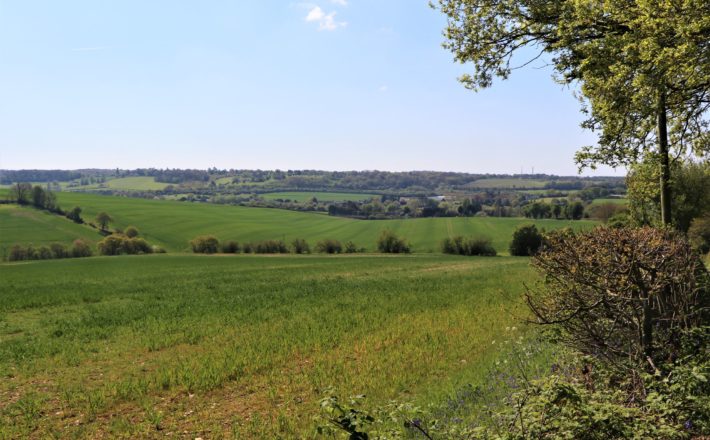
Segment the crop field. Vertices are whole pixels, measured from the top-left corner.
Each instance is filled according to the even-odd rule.
[[[95,230],[74,223],[62,217],[29,207],[20,207],[16,205],[0,205],[0,257],[5,256],[9,247],[13,244],[33,244],[37,246],[46,245],[56,242],[67,244],[78,238],[82,238],[92,243],[96,242],[101,238]]]
[[[591,204],[592,206],[597,205],[611,203],[611,204],[626,205],[628,204],[628,199],[626,198],[601,198],[599,199],[594,199]]]
[[[350,240],[370,251],[374,251],[376,240],[381,231],[388,228],[408,239],[412,244],[414,252],[438,252],[441,240],[452,235],[476,235],[489,237],[499,253],[505,254],[515,228],[532,220],[521,218],[464,217],[448,218],[427,218],[373,221],[336,217],[315,213],[306,213],[276,209],[258,208],[141,199],[63,192],[58,194],[58,202],[65,210],[80,205],[85,220],[92,221],[98,212],[105,211],[115,219],[114,227],[124,228],[133,224],[150,243],[162,246],[170,252],[187,251],[189,240],[201,234],[212,234],[223,240],[236,240],[242,242],[270,239],[283,239],[288,242],[296,238],[306,239],[313,245],[319,240],[327,238],[337,239],[344,242]],[[536,220],[537,225],[548,230],[569,227],[577,229],[592,227],[596,222],[584,221]],[[20,236],[5,234],[0,235],[0,246],[31,240],[40,225],[29,224],[27,231]],[[91,228],[84,227],[88,234],[96,234]],[[58,217],[56,221],[66,221]]]
[[[392,398],[422,403],[437,402],[462,384],[479,382],[496,356],[496,342],[511,336],[505,328],[518,325],[526,310],[521,299],[522,283],[535,279],[524,257],[469,258],[435,255],[395,256],[222,256],[156,255],[125,257],[110,257],[0,264],[0,376],[0,438],[42,437],[176,437],[301,438],[313,435],[313,415],[318,412],[318,400],[330,386],[341,395],[367,394],[370,402],[384,402]]]
[[[105,188],[117,190],[129,190],[140,191],[161,190],[165,188],[168,184],[155,181],[153,177],[147,176],[137,176],[133,177],[127,177],[111,179],[102,184],[94,184],[67,188],[70,190],[92,190]]]
[[[288,199],[294,201],[302,202],[311,200],[314,196],[318,201],[360,201],[372,198],[379,198],[380,196],[375,194],[353,193],[323,192],[276,192],[274,193],[268,193],[260,194],[261,197],[267,200],[271,200],[280,199],[284,200]]]

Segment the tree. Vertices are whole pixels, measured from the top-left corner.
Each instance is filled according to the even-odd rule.
[[[114,220],[105,212],[101,212],[97,214],[96,219],[95,219],[101,230],[101,231],[106,232],[108,225]]]
[[[73,208],[66,214],[66,217],[72,220],[76,223],[80,224],[84,222],[81,216],[82,209],[77,206]]]
[[[384,229],[381,233],[377,241],[377,247],[380,252],[385,253],[411,253],[411,248],[408,242],[403,238],[398,237],[394,232],[388,229]]]
[[[189,242],[194,253],[198,253],[211,254],[217,253],[219,249],[219,241],[216,237],[209,235],[204,236],[199,236]]]
[[[35,185],[32,189],[31,194],[32,200],[32,204],[36,207],[41,209],[45,208],[46,198],[46,193],[44,189],[39,185]]]
[[[586,120],[582,126],[599,134],[597,145],[583,147],[575,156],[580,168],[606,164],[612,166],[629,165],[644,157],[656,157],[659,168],[661,219],[663,224],[671,224],[671,152],[677,157],[690,152],[701,154],[709,151],[708,112],[710,105],[710,59],[707,55],[710,32],[710,3],[705,0],[665,0],[597,2],[553,0],[438,0],[438,7],[448,18],[444,47],[453,52],[456,62],[473,64],[473,75],[465,74],[460,79],[468,89],[490,88],[495,77],[506,79],[514,69],[527,65],[544,56],[549,57],[559,83],[578,86]],[[514,56],[524,55],[534,49],[532,56],[519,62]]]
[[[139,234],[139,232],[137,228],[133,226],[129,226],[125,229],[124,234],[129,238],[134,238],[138,236]]]
[[[22,183],[18,182],[10,188],[10,199],[15,200],[18,204],[23,205],[28,204],[31,196],[32,190],[31,184],[27,183]]]
[[[523,225],[517,228],[513,235],[513,237],[509,249],[511,256],[530,256],[536,254],[543,242],[543,237],[536,227],[537,226],[530,224],[532,225]]]

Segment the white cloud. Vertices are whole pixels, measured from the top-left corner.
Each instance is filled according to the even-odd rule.
[[[348,5],[348,1],[346,0],[331,0],[331,3],[341,6],[346,6]]]
[[[345,22],[339,22],[335,20],[336,12],[331,12],[327,14],[318,6],[314,6],[309,12],[306,17],[305,20],[309,22],[314,22],[318,23],[318,29],[321,30],[333,31],[340,27],[344,27],[348,24]]]

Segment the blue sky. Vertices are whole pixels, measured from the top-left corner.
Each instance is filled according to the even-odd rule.
[[[451,54],[441,48],[444,19],[423,0],[323,0],[308,2],[277,0],[199,1],[68,0],[62,1],[0,0],[0,168],[162,167],[361,170],[441,170],[500,173],[536,172],[576,174],[573,155],[580,146],[594,142],[594,136],[578,127],[582,117],[572,91],[553,82],[549,68],[539,65],[515,72],[512,78],[478,94],[467,90],[455,80],[467,67],[453,64]],[[602,168],[594,174],[614,174],[613,170]]]

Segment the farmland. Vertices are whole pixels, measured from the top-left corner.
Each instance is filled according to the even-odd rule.
[[[506,253],[510,239],[515,228],[531,221],[523,218],[458,217],[454,218],[426,218],[376,221],[367,221],[328,216],[324,214],[295,212],[283,210],[152,200],[63,192],[58,194],[59,204],[67,210],[76,205],[82,208],[84,218],[90,221],[101,211],[109,213],[115,220],[114,226],[124,228],[130,225],[136,226],[150,243],[162,246],[170,252],[186,251],[190,239],[203,234],[212,234],[223,240],[248,241],[270,239],[282,239],[289,241],[300,237],[314,243],[320,239],[331,238],[346,241],[351,240],[358,245],[372,251],[379,233],[384,229],[389,228],[409,240],[415,252],[438,252],[441,239],[455,235],[480,235],[490,238],[498,253]],[[538,226],[550,230],[564,227],[581,228],[591,227],[596,223],[587,221],[536,220]],[[0,247],[32,238],[33,231],[18,237],[4,233],[0,238]]]
[[[436,255],[327,257],[307,256],[217,256],[159,255],[48,261],[0,265],[4,289],[0,313],[0,438],[37,437],[148,437],[169,435],[193,438],[241,435],[246,438],[304,437],[312,435],[317,402],[328,386],[345,395],[365,392],[374,403],[394,398],[424,403],[436,402],[462,384],[479,382],[496,355],[496,342],[509,337],[505,328],[517,324],[525,312],[521,299],[521,285],[533,278],[526,258],[465,258]]]

